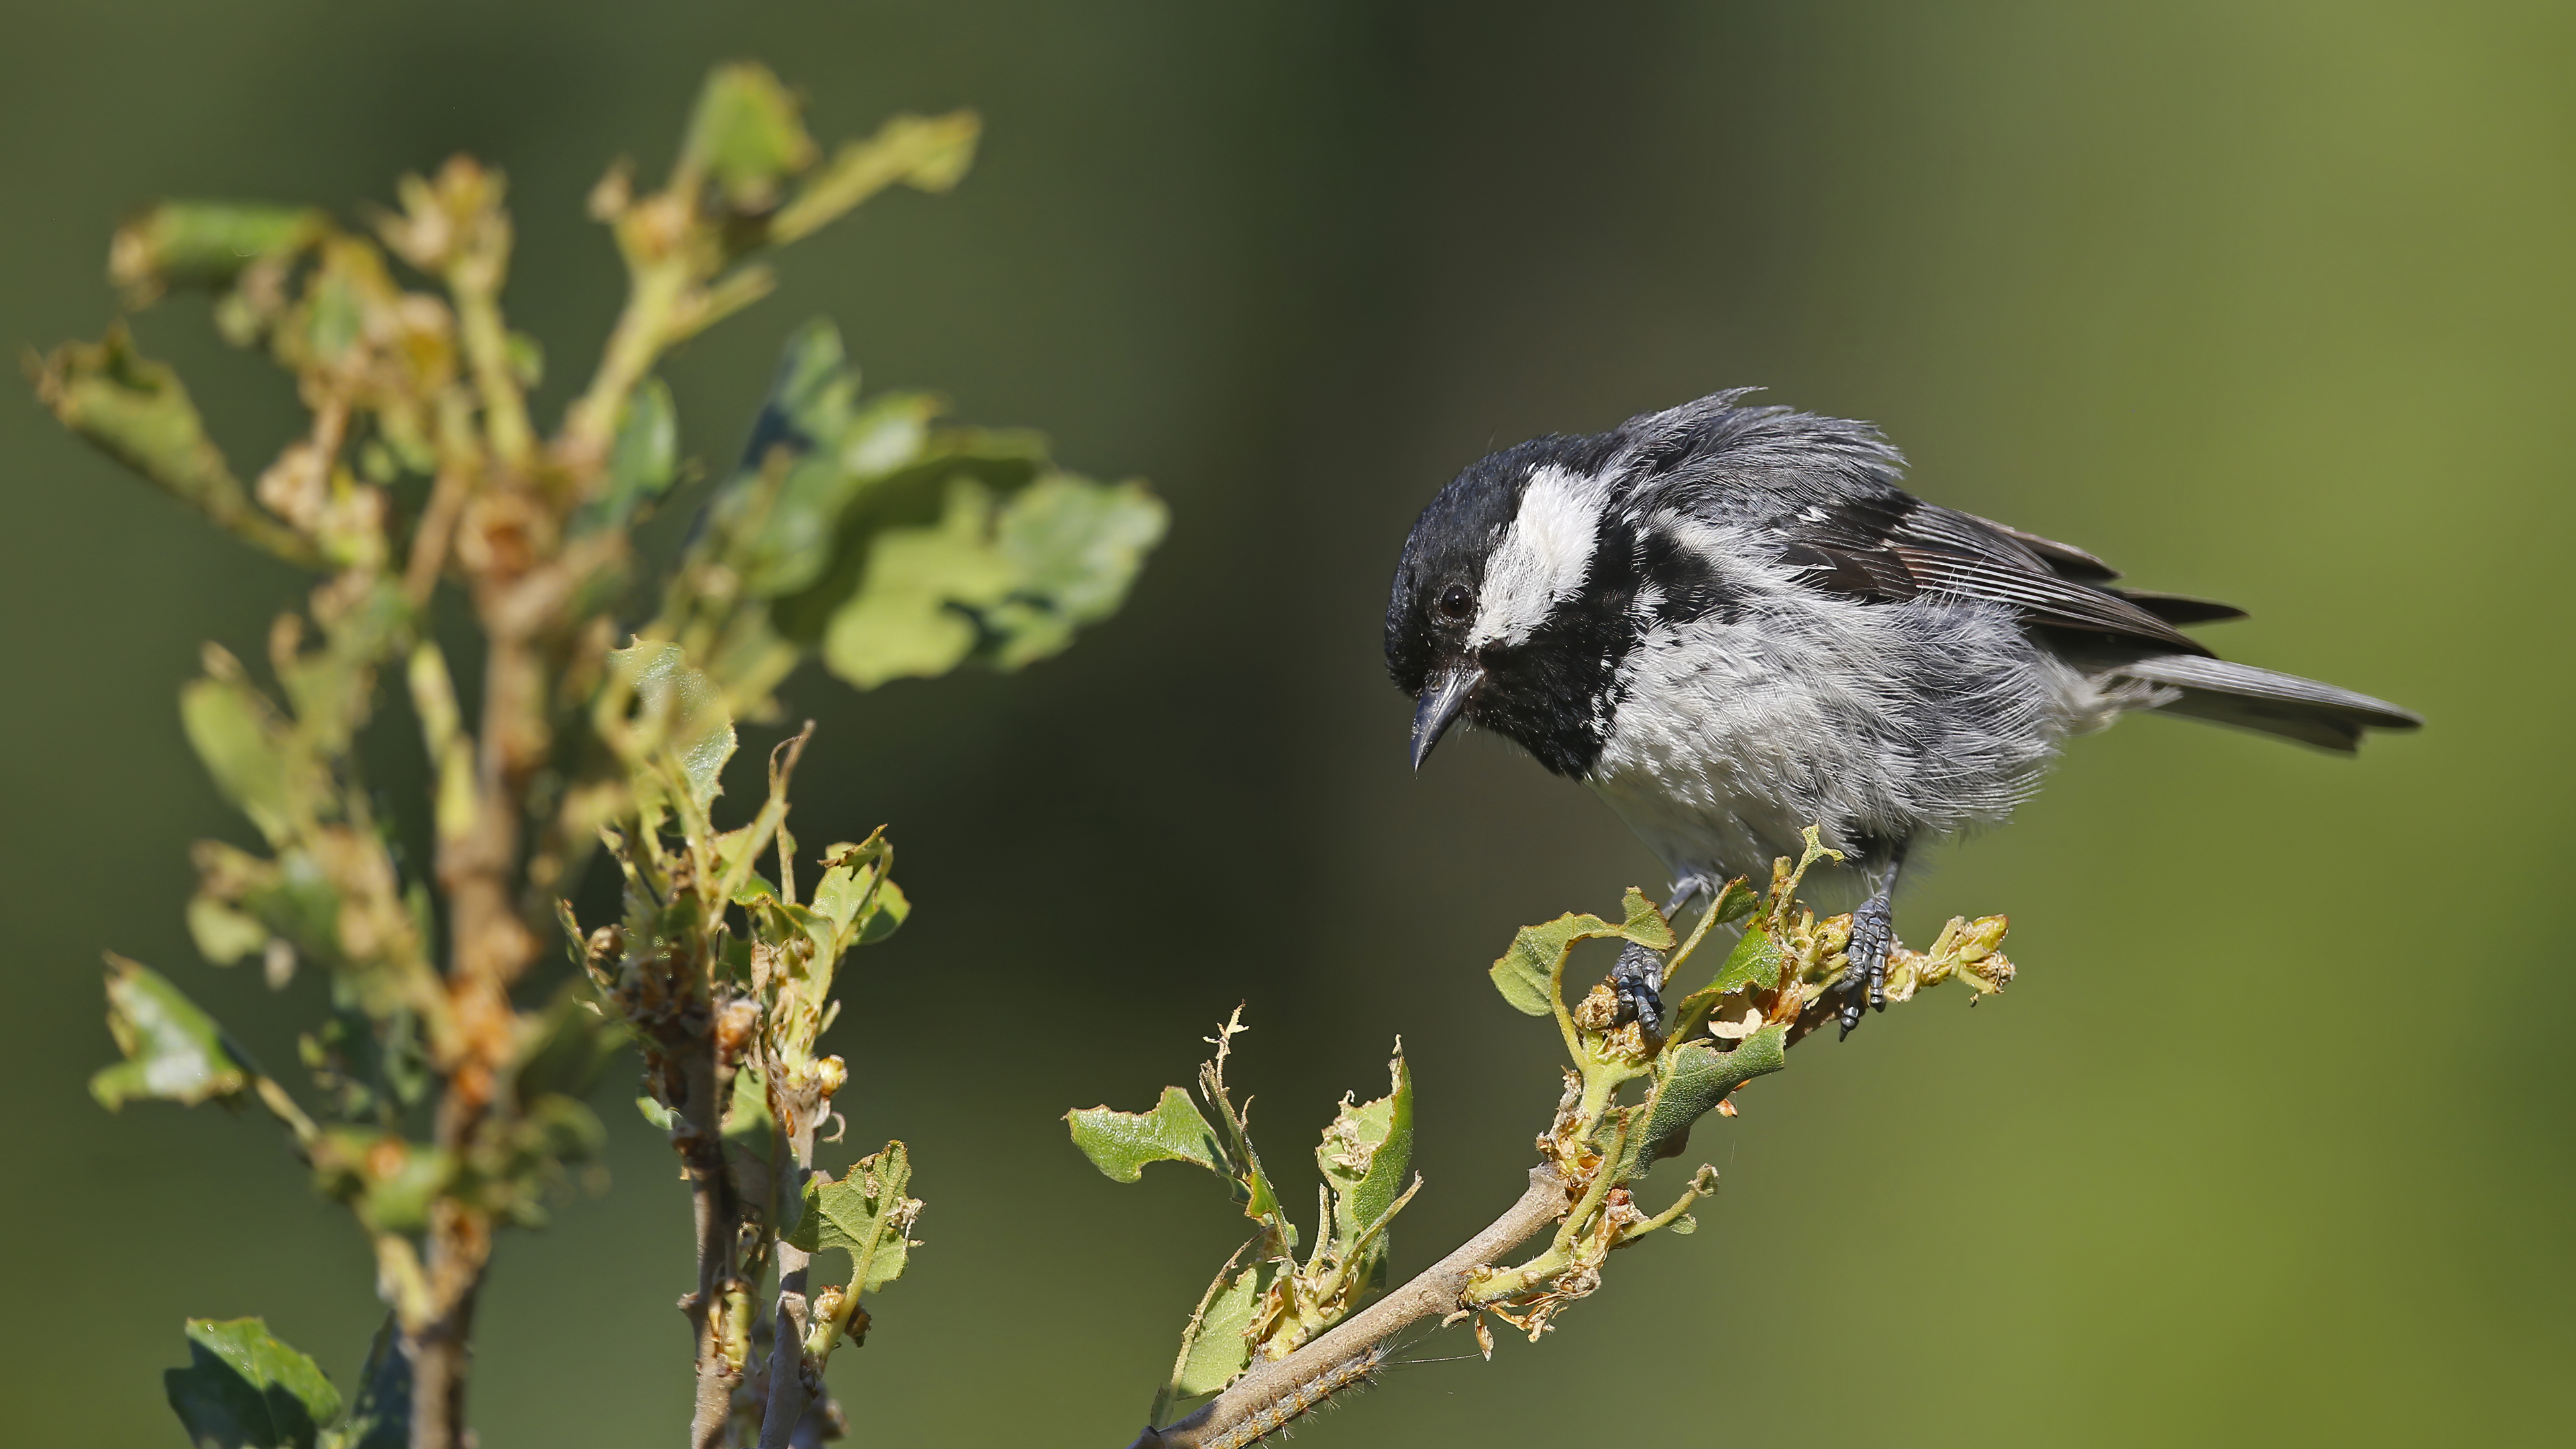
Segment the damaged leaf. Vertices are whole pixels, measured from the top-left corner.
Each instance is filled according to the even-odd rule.
[[[1181,1086],[1166,1087],[1156,1107],[1148,1113],[1123,1113],[1103,1106],[1069,1112],[1066,1117],[1074,1142],[1107,1177],[1120,1182],[1138,1182],[1144,1165],[1158,1161],[1191,1162],[1224,1176],[1229,1173],[1225,1151],[1216,1133]]]
[[[249,1087],[251,1072],[236,1056],[216,1023],[159,973],[130,960],[110,954],[106,986],[111,1034],[126,1060],[97,1072],[89,1083],[92,1096],[111,1111],[134,1099],[158,1099],[193,1105],[212,1098],[231,1098]]]
[[[1668,950],[1676,943],[1672,930],[1651,902],[1632,886],[1623,897],[1624,920],[1616,925],[1589,914],[1567,914],[1552,922],[1521,928],[1504,956],[1492,965],[1488,973],[1500,995],[1517,1010],[1532,1016],[1548,1016],[1554,1011],[1565,963],[1574,944],[1586,939],[1619,938],[1656,950]]]

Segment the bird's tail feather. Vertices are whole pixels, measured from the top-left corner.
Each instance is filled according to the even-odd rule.
[[[2124,666],[2119,672],[2148,683],[2179,691],[2176,697],[2157,707],[2164,712],[2242,727],[2341,752],[2354,752],[2367,729],[2415,729],[2423,723],[2421,717],[2396,705],[2316,681],[2213,658],[2177,655],[2151,658]]]

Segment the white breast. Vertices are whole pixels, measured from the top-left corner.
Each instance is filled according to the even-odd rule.
[[[2063,735],[2104,722],[2110,712],[2088,681],[2030,642],[2010,609],[1986,603],[1921,599],[1903,604],[1867,604],[1815,594],[1734,536],[1701,526],[1694,538],[1742,605],[1730,615],[1652,628],[1622,664],[1615,712],[1603,753],[1587,781],[1680,880],[1767,875],[1772,858],[1796,854],[1803,826],[1819,825],[1829,846],[1921,839],[2004,818],[2030,790]]]

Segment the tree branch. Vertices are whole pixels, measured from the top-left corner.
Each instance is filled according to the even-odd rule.
[[[813,1256],[781,1237],[774,1246],[779,1280],[760,1449],[789,1449],[796,1428],[820,1392],[820,1385],[805,1381],[804,1344],[809,1325],[807,1274]],[[778,1184],[780,1203],[800,1200],[810,1171],[822,1099],[819,1090],[810,1087],[773,1106],[786,1109],[778,1114],[790,1148],[788,1165]],[[781,1097],[791,1095],[772,1086]]]
[[[1200,1449],[1226,1440],[1229,1430],[1276,1406],[1333,1369],[1355,1359],[1417,1321],[1454,1312],[1471,1274],[1559,1219],[1568,1208],[1565,1182],[1551,1165],[1531,1168],[1528,1188],[1505,1213],[1438,1263],[1286,1358],[1254,1367],[1207,1405],[1160,1431],[1149,1426],[1129,1449]]]

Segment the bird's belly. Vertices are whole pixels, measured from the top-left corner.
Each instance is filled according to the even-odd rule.
[[[1796,855],[1809,824],[1856,866],[1873,866],[1899,844],[2003,818],[2033,785],[2062,731],[2033,650],[2007,611],[1929,604],[1898,606],[1800,602],[1799,606],[1735,622],[1716,621],[1642,642],[1625,663],[1605,745],[1587,781],[1680,880],[1721,881],[1729,875],[1766,876],[1773,858]]]
[[[1741,721],[1678,700],[1653,709],[1650,719],[1640,719],[1635,708],[1625,709],[1588,783],[1680,882],[1696,879],[1713,887],[1732,875],[1766,876],[1771,859],[1797,855],[1805,825],[1823,826],[1829,843],[1851,844],[1834,814],[1849,815],[1817,785],[1841,773],[1838,762],[1817,759],[1818,753],[1840,753],[1810,730],[1749,728]]]

